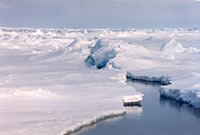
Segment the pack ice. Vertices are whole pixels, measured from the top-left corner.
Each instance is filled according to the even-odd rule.
[[[200,51],[199,47],[200,39],[200,30],[196,29],[145,29],[141,30],[137,29],[118,30],[106,29],[42,29],[20,28],[12,28],[0,27],[0,108],[1,106],[0,115],[0,135],[25,135],[29,134],[36,135],[55,135],[68,134],[99,121],[112,117],[123,115],[127,112],[123,109],[122,100],[133,102],[137,99],[141,101],[143,94],[136,91],[133,87],[126,85],[126,78],[138,80],[157,82],[165,85],[160,88],[161,95],[187,103],[196,108],[200,108],[200,61],[199,63]],[[137,108],[134,112],[138,113]]]

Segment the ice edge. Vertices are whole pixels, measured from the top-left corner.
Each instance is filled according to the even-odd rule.
[[[156,77],[152,76],[154,77],[144,76],[138,76],[134,75],[130,72],[127,72],[126,77],[127,79],[136,80],[144,81],[149,82],[154,82],[159,83],[163,85],[167,85],[171,84],[170,79],[169,81],[169,77],[163,76]]]
[[[115,111],[103,113],[103,114],[88,120],[80,122],[68,128],[67,130],[60,134],[61,135],[69,135],[78,131],[79,131],[84,128],[95,124],[101,121],[116,117],[122,116],[126,114],[127,112],[124,110],[118,110],[120,111]]]
[[[166,98],[175,100],[181,103],[184,103],[196,109],[200,109],[200,99],[197,92],[194,90],[186,91],[188,90],[174,89],[170,89],[162,87],[159,90],[161,96],[166,97]],[[163,76],[156,77],[142,76],[138,76],[134,75],[130,72],[127,72],[126,78],[128,79],[135,80],[143,81],[148,82],[160,83],[162,85],[167,85],[171,84],[169,77]]]
[[[196,109],[200,109],[200,99],[198,95],[197,95],[198,93],[194,90],[189,91],[185,90],[175,89],[170,89],[161,87],[159,90],[161,96],[171,99],[178,101],[178,102],[187,104],[187,105],[191,106]]]

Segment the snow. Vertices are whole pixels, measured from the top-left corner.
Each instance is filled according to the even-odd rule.
[[[199,60],[200,56],[200,30],[196,29],[185,29],[181,28],[173,29],[145,29],[141,30],[137,29],[118,30],[106,29],[37,29],[28,28],[12,28],[0,27],[0,120],[0,135],[25,135],[29,134],[36,135],[58,135],[75,131],[87,126],[108,118],[123,115],[130,112],[139,114],[143,112],[141,107],[135,107],[129,110],[123,107],[123,103],[122,99],[129,102],[141,101],[144,95],[125,83],[127,79],[139,80],[157,82],[166,85],[161,87],[160,91],[161,95],[185,102],[196,108],[200,108],[200,96],[199,92],[200,88],[200,64]]]
[[[200,78],[199,73],[194,72],[189,74],[188,74],[184,76],[179,80],[175,80],[171,85],[160,88],[160,92],[162,96],[178,100],[178,101],[186,103],[194,107],[195,108],[200,108]]]
[[[124,105],[129,104],[139,104],[143,99],[141,95],[133,95],[131,96],[125,96],[123,97],[123,101]]]
[[[107,118],[124,114],[125,111],[121,100],[122,96],[140,94],[132,87],[125,84],[126,79],[125,76],[126,72],[122,71],[107,71],[92,69],[87,67],[84,61],[89,56],[91,48],[95,45],[96,41],[92,34],[97,35],[99,34],[91,33],[82,37],[83,35],[82,30],[61,30],[63,33],[56,30],[47,29],[43,30],[26,29],[2,28],[2,32],[0,36],[1,43],[0,44],[0,101],[1,99],[0,105],[1,109],[0,114],[1,119],[0,124],[0,135],[11,135],[15,134],[24,135],[30,134],[37,135],[53,135],[67,133],[72,127],[79,128],[90,123],[94,123]],[[20,47],[20,48],[13,49],[14,44]],[[81,122],[83,124],[77,124]]]
[[[98,122],[108,119],[115,117],[117,117],[122,116],[126,114],[126,111],[113,111],[115,112],[111,111],[113,112],[106,112],[102,114],[99,116],[95,117],[92,119],[83,121],[83,122],[78,123],[75,125],[71,127],[69,127],[69,129],[60,134],[63,135],[63,134],[66,135],[70,135],[70,134],[80,130],[84,128],[92,125]]]
[[[168,42],[164,44],[163,45],[160,50],[164,52],[165,53],[175,53],[178,52],[176,53],[183,52],[184,52],[184,49],[181,43],[176,43],[178,42],[174,39],[173,39]]]
[[[130,39],[129,34],[132,35],[132,32],[128,33],[121,38],[118,37],[114,40],[107,39],[100,42],[98,40],[98,45],[95,46],[95,51],[91,52],[91,53],[86,61],[90,64],[94,65],[98,68],[105,68],[109,69],[122,70],[128,73],[126,75],[127,79],[139,80],[143,81],[156,82],[167,86],[163,86],[160,91],[161,95],[175,99],[187,103],[195,108],[199,108],[199,87],[192,88],[195,86],[199,86],[199,76],[193,76],[188,80],[184,80],[185,76],[190,75],[194,72],[198,73],[200,72],[199,67],[200,66],[198,60],[200,56],[199,49],[197,46],[199,43],[200,34],[193,31],[194,33],[190,35],[187,30],[180,29],[182,30],[162,31],[149,33],[150,37],[146,38],[148,34],[143,31],[143,33],[139,32],[134,33],[133,37],[137,39],[132,44]],[[160,43],[159,49],[148,49],[146,44],[150,42],[154,42],[161,41],[162,38],[163,42],[164,43]],[[186,40],[190,40],[189,36],[196,37],[195,40],[190,42],[190,46],[188,45]],[[179,87],[184,85],[186,81],[187,87]],[[169,33],[169,36],[165,35],[165,33]],[[141,45],[141,41],[138,42],[138,40],[143,40]],[[193,45],[196,41],[197,45]],[[144,40],[141,38],[145,37]],[[112,32],[113,38],[114,36]],[[175,93],[173,97],[173,93]]]
[[[142,81],[155,82],[159,83],[163,85],[166,85],[170,84],[170,80],[169,77],[165,76],[142,76],[136,75],[136,76],[131,73],[132,72],[127,72],[126,78],[127,77],[129,79],[138,80]]]

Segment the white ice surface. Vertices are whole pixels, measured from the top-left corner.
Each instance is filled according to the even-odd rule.
[[[136,95],[143,96],[133,88],[126,85],[126,76],[128,72],[137,77],[157,79],[163,76],[168,78],[172,84],[162,88],[171,92],[175,89],[183,90],[181,97],[195,107],[199,106],[199,85],[200,64],[199,60],[200,54],[199,48],[200,40],[200,31],[197,29],[152,29],[140,30],[134,29],[122,30],[100,29],[88,29],[83,30],[79,29],[42,29],[20,28],[0,28],[0,127],[0,135],[25,135],[29,134],[36,135],[54,135],[59,134],[76,129],[81,124],[87,124],[105,116],[120,114],[124,112],[121,100],[123,96]],[[102,67],[103,64],[104,69],[97,70],[84,62],[90,55],[94,61],[93,65]],[[143,109],[137,108],[135,113],[140,113]],[[185,51],[174,51],[174,45],[177,50],[181,49]],[[193,92],[197,95],[191,96],[192,94],[183,94]],[[164,46],[165,49],[159,49]]]
[[[164,86],[160,89],[161,95],[185,102],[191,105],[196,108],[200,108],[199,97],[199,83],[200,78],[198,74],[200,73],[200,53],[199,49],[200,39],[200,34],[199,30],[195,30],[179,29],[168,30],[164,29],[165,30],[156,30],[152,32],[151,30],[143,30],[143,32],[136,30],[134,34],[132,33],[133,31],[125,33],[128,34],[122,38],[114,38],[114,34],[112,39],[101,40],[101,43],[96,44],[95,49],[90,55],[93,61],[92,65],[94,65],[98,68],[99,65],[104,65],[108,69],[119,69],[123,70],[127,72],[127,77],[136,80],[148,81],[153,82],[157,82],[165,85],[170,84],[172,85]],[[174,89],[178,90],[180,94],[175,94],[173,97]],[[129,37],[131,34],[132,38]],[[99,59],[101,60],[99,63]]]
[[[133,60],[133,63],[128,60],[129,64],[126,68],[127,72],[127,77],[138,80],[148,81],[155,82],[159,82],[164,85],[169,84],[171,85],[163,86],[160,90],[161,95],[175,99],[187,103],[195,108],[200,108],[200,75],[199,77],[200,71],[200,52],[196,51],[191,51],[192,46],[194,41],[191,43],[191,47],[188,48],[184,47],[174,39],[172,39],[161,47],[161,51],[148,51],[152,54],[147,56],[149,57],[144,56],[138,59],[139,55],[135,56],[137,60]],[[120,61],[120,58],[115,58],[115,64]],[[131,65],[133,68],[135,63],[137,69],[131,69]],[[146,64],[141,64],[144,60]],[[197,48],[193,50],[200,50]],[[131,55],[130,58],[134,58]],[[123,66],[125,63],[123,60]],[[142,50],[141,53],[142,55]]]
[[[181,79],[180,79],[173,81],[171,85],[167,86],[163,86],[160,90],[161,95],[163,95],[163,96],[175,99],[179,101],[187,103],[195,108],[200,108],[200,74],[195,72],[184,75]]]
[[[142,101],[143,100],[142,96],[134,95],[130,96],[132,95],[128,96],[124,96],[123,99],[123,103],[137,103]]]
[[[123,105],[121,100],[123,96],[137,94],[141,94],[130,86],[126,86],[125,79],[126,72],[122,71],[112,71],[91,69],[86,65],[84,61],[90,53],[90,49],[96,42],[92,33],[88,35],[84,31],[68,30],[45,30],[23,29],[2,28],[0,35],[0,104],[0,135],[25,135],[29,134],[36,135],[54,135],[64,133],[88,124],[93,123],[99,119],[120,115],[124,113]],[[99,34],[95,32],[97,36]]]

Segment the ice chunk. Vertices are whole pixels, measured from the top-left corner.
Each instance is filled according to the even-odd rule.
[[[125,107],[126,106],[139,105],[141,104],[141,102],[143,99],[142,95],[133,95],[129,96],[124,96],[122,100]]]
[[[162,45],[161,49],[159,49],[165,53],[175,53],[184,52],[185,50],[182,45],[182,44],[178,42],[173,38],[173,39],[166,43]]]
[[[160,91],[159,89],[161,96],[163,96],[169,98],[174,99],[178,101],[186,103],[194,107],[195,108],[200,108],[200,90],[188,90],[174,89],[160,88]]]
[[[87,58],[85,61],[89,64],[94,66],[94,65],[99,69],[104,68],[109,61],[109,60],[113,58],[117,55],[119,46],[119,43],[118,42],[114,42],[109,40],[99,40],[95,43],[97,44],[91,49],[91,53]]]
[[[182,78],[173,81],[171,85],[161,87],[159,91],[160,91],[161,96],[162,96],[177,100],[178,101],[186,103],[189,105],[193,106],[195,108],[200,108],[200,84],[199,82],[200,78],[199,73],[193,72],[181,77]]]
[[[170,82],[169,77],[165,76],[146,76],[134,75],[133,73],[129,72],[128,71],[126,77],[129,79],[136,80],[145,81],[152,82],[156,82],[162,84],[162,85],[166,85],[170,84]]]

